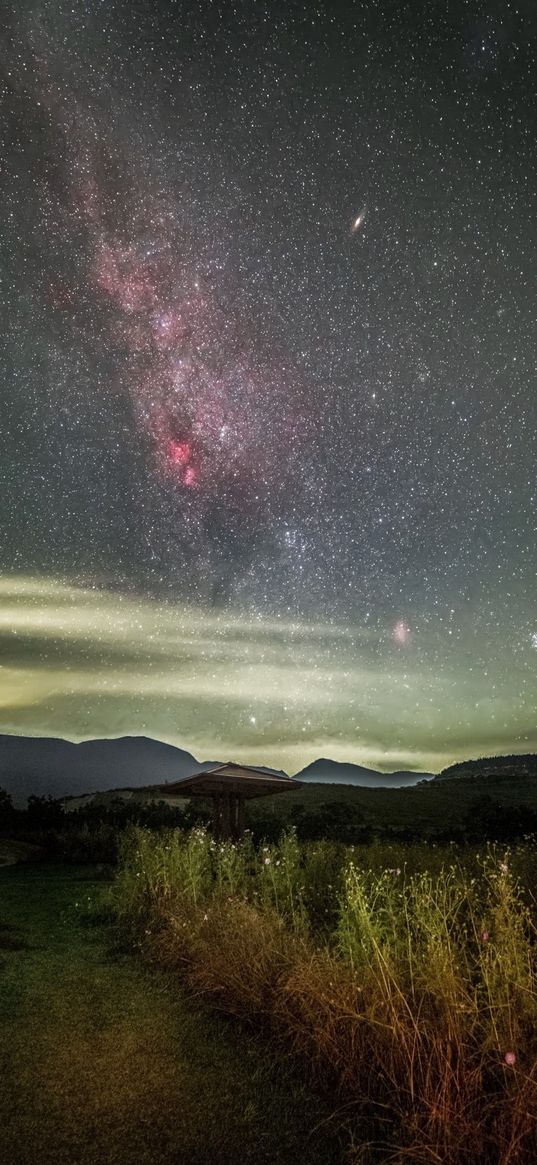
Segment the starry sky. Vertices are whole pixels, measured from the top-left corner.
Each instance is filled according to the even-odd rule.
[[[385,769],[437,770],[466,756],[537,750],[536,357],[537,173],[537,10],[533,0],[372,0],[368,3],[144,0],[19,0],[1,5],[5,32],[0,50],[1,199],[0,300],[1,731],[70,737],[146,733],[191,749],[198,756],[278,765],[292,772],[321,754]]]

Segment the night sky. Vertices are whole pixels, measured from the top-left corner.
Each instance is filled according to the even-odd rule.
[[[2,4],[0,297],[2,314],[0,449],[2,542],[0,703],[2,732],[84,737],[143,732],[189,748],[198,756],[275,764],[293,772],[320,754],[383,768],[437,769],[464,756],[537,750],[537,576],[536,531],[537,9],[534,0],[451,1],[174,3],[170,0],[19,0]]]

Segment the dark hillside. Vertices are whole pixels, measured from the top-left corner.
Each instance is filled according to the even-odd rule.
[[[154,739],[143,737],[123,737],[115,739],[96,739],[75,743],[57,738],[39,738],[2,735],[0,739],[0,786],[10,794],[16,804],[22,807],[29,795],[49,795],[56,798],[122,787],[133,787],[175,780],[205,767],[188,752]]]
[[[537,779],[521,771],[513,775],[498,773],[485,776],[474,775],[450,781],[427,781],[410,788],[371,788],[330,784],[311,784],[298,791],[280,797],[252,802],[249,808],[252,822],[266,822],[268,830],[275,830],[283,824],[297,823],[300,831],[300,820],[305,815],[320,815],[324,820],[331,821],[337,813],[342,821],[351,819],[360,826],[382,834],[392,831],[413,837],[445,840],[452,836],[457,840],[461,831],[465,831],[484,796],[498,806],[523,807],[528,811],[528,832],[532,832],[531,813],[537,813]]]
[[[445,769],[434,778],[435,781],[442,781],[453,778],[475,778],[486,779],[498,777],[511,777],[515,779],[519,777],[530,777],[537,778],[537,754],[514,754],[504,756],[479,758],[456,763]]]

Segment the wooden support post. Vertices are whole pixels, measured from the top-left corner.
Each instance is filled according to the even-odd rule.
[[[245,830],[245,815],[244,811],[245,807],[245,799],[242,794],[238,793],[236,797],[237,821],[237,836],[239,840],[243,837]]]
[[[212,797],[213,807],[213,835],[216,840],[226,840],[230,838],[236,841],[241,839],[245,831],[244,796],[239,792],[231,792],[229,793],[214,793]]]
[[[222,840],[228,840],[231,832],[231,806],[230,804],[231,798],[230,794],[223,794],[221,798],[221,836]]]
[[[239,792],[235,792],[230,795],[231,807],[231,834],[234,841],[240,841],[243,831],[241,825],[241,796]]]
[[[212,798],[213,806],[213,836],[215,840],[219,840],[221,836],[221,829],[222,825],[221,818],[221,798],[220,794],[214,794]]]

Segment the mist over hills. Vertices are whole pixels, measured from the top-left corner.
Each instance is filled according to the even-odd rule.
[[[0,735],[0,786],[11,795],[16,806],[23,807],[31,794],[57,798],[125,788],[140,788],[174,781],[220,762],[215,760],[199,761],[190,752],[152,738],[131,736],[109,739],[96,739],[75,743],[59,738],[46,738]],[[354,764],[319,758],[294,775],[307,785],[323,784],[385,789],[410,787],[418,784],[476,777],[517,776],[537,776],[537,756],[530,754],[464,761],[453,765],[436,775],[405,770],[385,773]]]
[[[30,795],[61,797],[129,787],[134,788],[173,781],[208,767],[217,761],[198,761],[190,752],[151,738],[130,736],[113,739],[97,739],[75,743],[59,738],[46,738],[0,735],[0,784],[12,797],[15,804],[22,807]],[[372,787],[399,787],[430,778],[431,774],[409,772],[383,773],[357,765],[337,762],[322,757],[307,767],[295,777],[305,782],[356,785]]]
[[[420,780],[429,780],[433,779],[433,774],[406,770],[396,771],[392,773],[385,773],[350,763],[338,762],[325,758],[320,758],[304,768],[301,772],[296,774],[296,778],[307,783],[316,782],[327,784],[335,784],[356,785],[375,788],[382,787],[397,788],[416,785]]]

